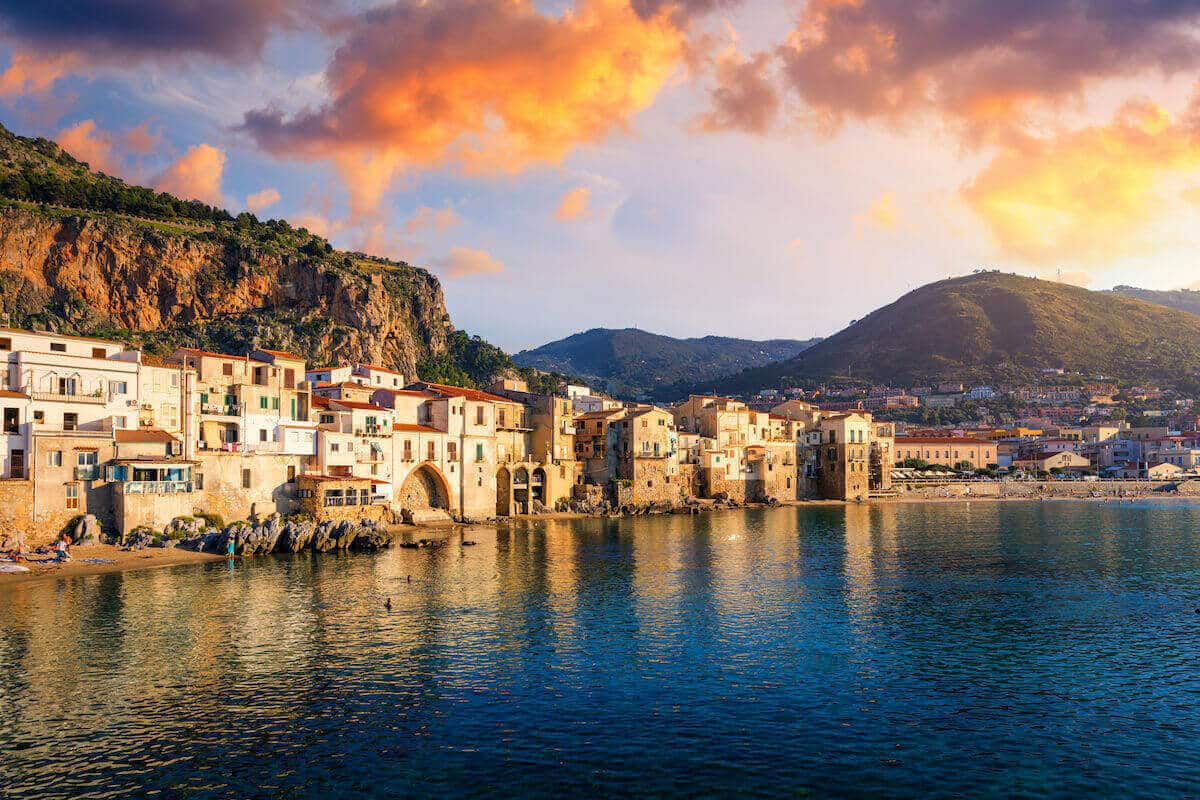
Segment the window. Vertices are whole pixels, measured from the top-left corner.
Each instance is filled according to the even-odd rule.
[[[330,445],[330,453],[340,453],[340,443],[336,442],[332,442]]]
[[[68,483],[66,486],[66,509],[70,510],[79,509],[79,504],[78,485],[74,483]]]
[[[410,462],[413,460],[412,451],[412,441],[405,439],[403,446],[403,461]]]
[[[265,395],[260,398],[260,409],[264,410],[268,408],[268,399]]]
[[[25,478],[25,452],[22,448],[11,451],[10,462],[10,477],[15,478]]]
[[[287,388],[295,388],[295,370],[291,368],[285,368],[284,373],[284,383]]]
[[[449,442],[447,445],[447,459],[450,461],[457,461],[457,443],[453,442]]]
[[[92,350],[92,357],[102,359],[107,358],[107,349],[100,347],[101,348],[93,347]]]
[[[275,397],[272,398],[272,402],[271,406],[272,410],[277,411],[280,409],[280,398]]]
[[[252,478],[250,469],[242,469],[242,486],[245,490],[251,488]]]
[[[77,466],[84,467],[95,466],[97,463],[97,451],[81,451],[77,453]]]
[[[296,467],[293,465],[289,465],[287,468],[287,482],[294,482],[296,475]]]
[[[49,347],[50,351],[53,352],[66,353],[66,345],[63,343],[51,343]]]
[[[172,388],[178,387],[179,383],[179,374],[172,372],[170,379],[170,383]]]
[[[204,490],[203,473],[193,473],[194,488],[198,491]]]
[[[77,382],[75,378],[58,378],[58,385],[59,389],[58,394],[63,395],[68,395],[72,396],[76,394]]]
[[[127,416],[113,416],[112,421],[114,429],[122,429],[128,427],[128,420]]]
[[[427,444],[427,460],[431,461],[436,460],[436,445],[434,441],[429,441]]]
[[[267,435],[267,429],[259,429],[259,442],[268,442]]]
[[[0,351],[11,351],[12,347],[12,341],[10,337],[0,338]]]
[[[45,417],[44,411],[34,411],[33,418],[35,423],[44,423]]]
[[[229,363],[223,363],[222,366],[222,375],[228,377],[233,375],[233,364]]]
[[[48,466],[55,467],[61,467],[63,463],[63,455],[62,451],[49,451],[47,455],[48,457]]]
[[[484,461],[484,446],[481,442],[476,444],[475,461],[478,463]]]
[[[109,386],[110,394],[117,395],[123,395],[128,393],[128,389],[127,382],[123,381],[111,381]]]
[[[19,432],[19,409],[15,408],[5,408],[3,411],[3,432],[7,434],[15,434]]]
[[[476,406],[476,425],[484,425],[484,409],[482,405]]]
[[[77,429],[78,425],[78,417],[77,413],[64,413],[63,418],[63,431],[73,431]]]
[[[500,427],[504,427],[506,423],[506,411],[503,407],[497,410],[497,425]]]

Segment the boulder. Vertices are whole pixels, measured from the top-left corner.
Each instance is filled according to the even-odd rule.
[[[290,521],[285,523],[279,537],[275,548],[276,552],[288,552],[295,553],[308,548],[312,543],[317,527],[314,521],[298,522]]]
[[[355,551],[374,551],[390,547],[393,543],[393,535],[386,530],[376,527],[361,527],[350,546]]]
[[[413,525],[426,525],[453,524],[454,520],[449,513],[442,509],[406,509],[402,510],[403,518],[405,523]]]
[[[81,517],[73,529],[72,541],[75,546],[87,546],[100,544],[101,531],[99,522],[95,516],[90,513]]]

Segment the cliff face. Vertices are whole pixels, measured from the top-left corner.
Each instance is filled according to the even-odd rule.
[[[9,326],[54,329],[62,332],[114,336],[160,352],[179,344],[240,352],[259,346],[290,350],[321,362],[366,361],[413,373],[420,357],[444,352],[451,327],[438,280],[426,271],[403,264],[387,264],[335,252],[309,254],[211,230],[14,206],[0,207],[0,313]]]

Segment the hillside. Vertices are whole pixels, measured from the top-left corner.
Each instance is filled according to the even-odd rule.
[[[676,395],[689,390],[739,392],[781,385],[810,385],[832,378],[908,386],[940,380],[987,381],[1021,381],[1035,379],[1042,368],[1061,368],[1089,375],[1108,375],[1124,381],[1152,380],[1194,392],[1200,389],[1200,317],[1107,292],[1094,292],[1059,283],[989,272],[929,284],[913,291],[791,359],[700,385],[676,387]]]
[[[1122,296],[1142,300],[1166,307],[1193,314],[1200,315],[1200,290],[1183,289],[1168,291],[1150,290],[1127,286],[1117,286],[1111,292]]]
[[[728,374],[741,368],[760,366],[792,357],[809,346],[811,342],[787,340],[754,341],[714,336],[686,339],[678,339],[632,328],[619,330],[596,328],[514,355],[517,364],[576,376],[601,389],[620,396],[656,395],[663,387],[685,380],[705,380]]]
[[[481,340],[453,330],[438,279],[425,270],[408,264],[334,250],[327,241],[282,220],[261,221],[248,212],[238,215],[94,173],[51,141],[17,136],[0,126],[0,324],[114,338],[159,353],[181,344],[238,353],[259,346],[300,352],[315,362],[362,361],[386,365],[412,376],[420,363],[431,379],[488,380],[477,366],[502,372],[514,366],[503,352]]]

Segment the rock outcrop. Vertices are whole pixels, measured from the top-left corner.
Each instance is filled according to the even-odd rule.
[[[48,327],[67,333],[98,333],[115,329],[132,331],[132,342],[168,350],[174,343],[239,352],[258,346],[274,346],[335,361],[380,363],[413,375],[418,360],[428,354],[444,352],[451,328],[439,281],[424,269],[337,252],[313,255],[293,247],[256,239],[261,230],[243,231],[234,226],[195,231],[147,224],[117,216],[76,215],[0,205],[0,322],[15,326]]]
[[[252,526],[242,523],[228,526],[222,530],[209,529],[178,541],[176,546],[192,551],[224,554],[228,552],[229,542],[233,542],[235,553],[241,555],[256,555],[276,552],[293,553],[304,551],[327,552],[341,550],[374,551],[392,546],[395,537],[387,529],[371,523],[288,521],[276,514]]]

